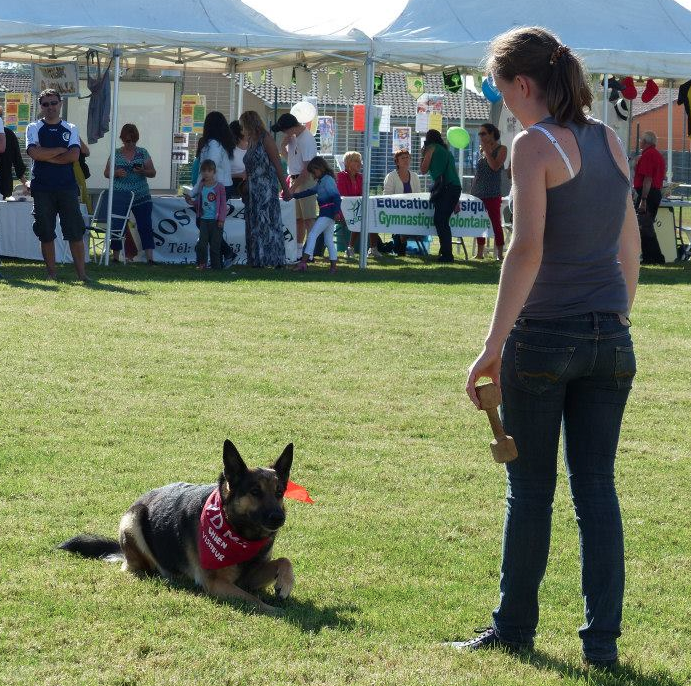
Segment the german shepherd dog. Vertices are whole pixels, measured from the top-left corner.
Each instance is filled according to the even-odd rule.
[[[271,468],[248,468],[233,443],[226,439],[223,452],[224,468],[216,484],[198,485],[175,483],[150,491],[139,498],[122,517],[119,529],[119,541],[91,535],[78,535],[60,544],[59,548],[88,557],[122,562],[122,569],[140,575],[157,573],[166,578],[185,577],[195,582],[211,595],[221,599],[241,599],[268,613],[275,613],[278,609],[263,602],[249,592],[273,584],[279,598],[286,599],[293,589],[294,577],[291,563],[287,558],[270,559],[276,534],[285,521],[283,495],[287,485],[293,457],[293,443],[287,446]]]

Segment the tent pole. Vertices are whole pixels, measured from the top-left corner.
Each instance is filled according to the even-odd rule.
[[[361,269],[366,268],[367,256],[367,249],[369,244],[368,225],[369,198],[372,149],[371,139],[374,122],[373,102],[374,80],[374,61],[371,51],[365,61],[366,72],[365,95],[365,123],[363,173],[363,182],[361,216],[360,246],[359,265]]]
[[[229,113],[231,121],[237,119],[235,106],[236,100],[235,94],[236,80],[235,82],[236,74],[236,63],[234,59],[232,61],[230,73],[229,77],[230,81],[229,98]]]
[[[465,117],[466,107],[466,76],[465,72],[462,72],[461,87],[461,111],[460,124],[461,128],[465,129],[466,115]],[[464,162],[464,150],[460,148],[459,153],[458,171],[461,184],[461,188],[463,188]]]
[[[603,93],[602,100],[603,106],[603,110],[602,121],[606,126],[608,123],[608,99],[607,95],[609,87],[609,81],[608,74],[604,74]]]
[[[119,88],[120,74],[120,61],[121,51],[119,46],[114,46],[112,53],[114,60],[114,82],[111,121],[111,135],[110,158],[107,211],[106,231],[104,248],[105,252],[105,266],[109,265],[113,197],[115,164],[115,153],[118,119]],[[124,243],[122,247],[123,253],[123,260],[127,260],[124,254]]]
[[[673,97],[672,92],[673,82],[670,78],[667,83],[668,87],[668,99],[667,138],[667,182],[671,184],[673,175],[672,164],[673,140]]]
[[[238,114],[238,118],[243,113],[244,83],[244,72],[241,72],[239,76],[237,108]]]

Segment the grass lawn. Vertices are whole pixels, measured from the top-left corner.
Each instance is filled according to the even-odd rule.
[[[460,263],[446,267],[416,258],[387,258],[364,272],[345,264],[333,278],[321,263],[304,274],[235,268],[218,274],[171,266],[90,267],[95,285],[79,286],[70,266],[61,267],[58,283],[44,281],[42,264],[5,260],[0,281],[0,528],[0,684],[249,685],[633,684],[674,686],[691,683],[691,577],[689,483],[691,400],[689,377],[691,270],[678,266],[644,268],[633,320],[639,370],[623,426],[617,477],[626,532],[627,586],[621,653],[624,666],[617,675],[589,674],[581,667],[577,630],[582,621],[577,533],[562,466],[555,505],[550,563],[541,594],[541,621],[534,654],[516,657],[500,653],[459,654],[441,646],[442,641],[469,637],[474,627],[485,625],[496,602],[505,480],[489,453],[490,431],[484,413],[475,412],[464,394],[465,372],[483,340],[495,297],[499,270],[495,263]],[[291,440],[296,444],[292,478],[310,490],[315,506],[288,501],[288,519],[274,550],[293,559],[297,584],[280,618],[258,615],[239,603],[219,603],[186,586],[122,574],[118,566],[59,553],[54,545],[80,531],[115,536],[120,516],[143,491],[174,481],[213,482],[220,471],[223,438],[231,438],[250,465],[269,464]]]

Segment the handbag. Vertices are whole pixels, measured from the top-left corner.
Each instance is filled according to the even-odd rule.
[[[90,175],[90,170],[86,162],[86,157],[81,151],[79,154],[78,162],[84,176],[85,180],[91,177],[91,173]]]
[[[449,153],[447,159],[447,164],[443,173],[436,178],[430,189],[430,202],[434,205],[441,197],[445,191],[452,183],[445,181],[445,176],[449,166],[451,156]]]

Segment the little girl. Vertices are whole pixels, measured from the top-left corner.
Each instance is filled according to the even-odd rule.
[[[200,233],[199,240],[195,248],[198,269],[205,269],[207,262],[207,250],[210,250],[212,269],[221,269],[221,243],[223,236],[223,229],[227,210],[226,205],[226,195],[224,186],[216,181],[216,166],[213,160],[207,159],[200,164],[200,178],[192,191],[191,196],[185,196],[188,203],[195,208],[198,219]]]
[[[334,231],[335,217],[339,214],[341,206],[341,197],[336,185],[333,171],[323,157],[317,155],[307,164],[307,171],[313,175],[317,182],[315,187],[293,194],[293,198],[300,198],[316,194],[319,207],[319,216],[310,230],[301,259],[295,267],[296,271],[306,271],[307,263],[313,256],[317,238],[323,231],[324,241],[328,249],[330,264],[330,273],[335,273],[337,261],[337,251],[334,242]]]

